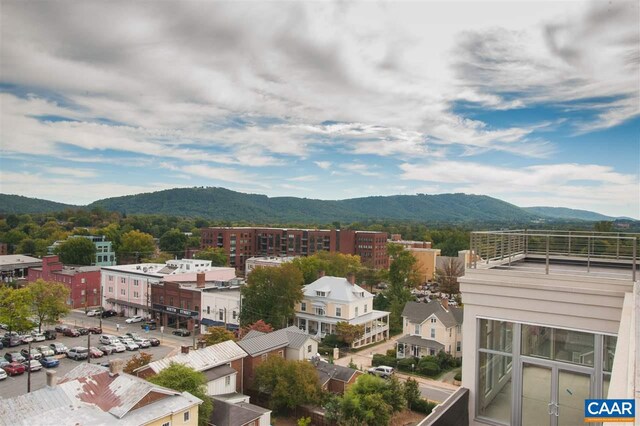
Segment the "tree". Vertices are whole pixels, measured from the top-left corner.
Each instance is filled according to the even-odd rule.
[[[302,300],[302,289],[303,280],[302,273],[290,262],[277,267],[257,267],[248,276],[247,283],[241,290],[243,301],[240,319],[242,325],[250,324],[262,319],[278,328],[284,328],[295,315],[294,305]]]
[[[153,356],[149,353],[143,352],[139,352],[141,353],[135,355],[127,361],[123,369],[124,372],[130,374],[134,374],[134,371],[139,368],[148,365],[151,361]]]
[[[207,333],[202,337],[205,341],[207,346],[213,345],[219,343],[229,340],[235,340],[234,334],[230,331],[223,327],[207,327]]]
[[[56,252],[59,256],[60,260],[63,264],[82,265],[90,265],[95,263],[96,248],[92,241],[83,237],[76,237],[74,238],[69,238],[56,248]]]
[[[164,233],[160,238],[159,244],[161,250],[167,252],[175,254],[180,254],[184,253],[185,248],[188,237],[182,232],[178,229],[174,228]]]
[[[227,256],[223,248],[208,248],[199,251],[192,257],[195,259],[205,260],[209,260],[212,262],[212,266],[227,266]]]
[[[391,286],[404,287],[412,289],[419,285],[421,280],[416,258],[407,250],[403,247],[397,244],[388,244],[388,252],[392,260],[389,269],[388,278]]]
[[[594,230],[598,232],[612,232],[613,230],[613,222],[609,221],[599,221],[594,224]]]
[[[270,356],[255,369],[255,375],[254,388],[270,395],[271,408],[275,411],[293,409],[299,405],[320,402],[321,390],[315,368],[312,364],[306,361],[296,361],[286,360],[278,356]]]
[[[321,251],[311,256],[303,257],[299,257],[290,262],[294,265],[302,272],[305,285],[318,279],[320,272],[324,272],[328,276],[345,277],[350,273],[354,273],[361,269],[360,257],[356,255],[348,255],[337,252]]]
[[[31,313],[30,309],[31,305],[29,289],[25,288],[14,289],[8,286],[0,286],[0,321],[8,326],[8,331],[14,331],[21,332],[26,331],[32,328],[33,324],[29,319]]]
[[[458,258],[449,258],[445,259],[441,267],[436,269],[436,281],[441,292],[454,295],[459,293],[459,287],[458,278],[464,274],[464,267]]]
[[[404,384],[403,393],[408,405],[409,409],[412,409],[413,405],[418,401],[422,399],[421,393],[419,389],[419,385],[417,381],[409,377]]]
[[[343,424],[352,425],[360,425],[377,426],[388,425],[391,415],[394,409],[388,402],[389,393],[391,392],[391,388],[381,379],[375,376],[366,375],[358,378],[355,384],[348,389],[343,398],[340,409],[340,419]]]
[[[128,259],[133,259],[136,263],[143,256],[151,256],[155,251],[155,243],[152,235],[142,232],[136,230],[132,230],[122,235],[118,255],[117,253],[119,259],[127,258]]]
[[[350,346],[355,341],[359,339],[364,335],[365,329],[364,324],[357,325],[349,323],[345,321],[341,321],[336,324],[336,334],[338,338]]]
[[[273,331],[273,327],[269,324],[260,319],[254,323],[241,328],[240,330],[239,337],[240,338],[244,337],[249,331],[253,330],[258,331],[264,333],[269,333]]]
[[[56,322],[70,311],[67,301],[71,290],[63,284],[54,282],[47,282],[41,279],[39,279],[34,282],[29,284],[26,288],[28,290],[31,303],[31,310],[32,314],[36,319],[38,330],[42,331],[42,324],[51,324]]]
[[[213,404],[206,392],[206,386],[207,380],[203,373],[195,371],[194,369],[185,365],[172,362],[169,366],[156,375],[149,378],[148,380],[157,385],[173,389],[180,392],[188,392],[204,402],[198,408],[199,419],[198,426],[205,426],[209,423],[209,419],[213,408]]]

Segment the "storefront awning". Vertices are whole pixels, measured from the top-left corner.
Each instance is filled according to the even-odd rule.
[[[136,308],[137,308],[146,310],[150,308],[148,306],[132,302],[125,301],[111,298],[109,298],[105,300],[109,303]]]

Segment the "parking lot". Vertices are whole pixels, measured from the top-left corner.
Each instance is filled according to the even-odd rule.
[[[193,337],[182,337],[170,335],[170,330],[163,334],[158,330],[146,332],[140,328],[140,324],[126,324],[123,318],[102,319],[102,328],[104,333],[119,336],[129,332],[134,332],[146,338],[155,337],[161,340],[161,346],[147,348],[141,350],[153,355],[152,360],[162,359],[178,349],[180,345],[192,345]],[[28,374],[26,372],[19,376],[10,377],[0,382],[0,398],[13,397],[27,393],[27,384]],[[70,337],[64,336],[58,332],[56,340],[50,340],[32,343],[32,348],[57,342],[64,344],[69,349],[76,346],[88,347],[88,336]],[[86,327],[99,325],[99,318],[86,317],[82,312],[73,311],[64,319],[63,323],[72,327]],[[46,379],[45,368],[31,373],[31,391],[36,390],[46,386]],[[55,369],[59,378],[81,363],[88,360],[76,361],[62,357],[60,361],[60,365]],[[99,363],[118,358],[126,361],[141,351],[128,351],[90,360],[91,363]],[[28,348],[28,345],[21,345],[10,348],[5,348],[0,351],[2,358],[8,352],[20,352],[20,350]],[[99,335],[90,335],[91,346],[100,346]],[[119,331],[116,324],[120,324]]]

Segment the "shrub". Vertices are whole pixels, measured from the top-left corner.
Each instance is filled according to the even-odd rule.
[[[454,380],[459,381],[461,381],[461,372],[459,372],[455,374],[454,379]]]
[[[422,359],[418,365],[418,371],[419,373],[424,375],[433,377],[440,373],[440,369],[438,365],[436,363],[429,361],[424,362]]]
[[[397,363],[397,368],[402,371],[412,372],[412,365],[414,365],[414,369],[418,365],[418,361],[416,358],[410,357],[412,358],[407,358],[398,360]]]
[[[372,366],[376,366],[383,365],[387,366],[396,367],[397,365],[397,359],[380,354],[374,354],[373,357],[372,362]]]
[[[393,357],[397,357],[397,353],[396,349],[390,349],[386,351],[386,356]]]
[[[341,346],[343,344],[339,339],[337,335],[333,334],[327,334],[322,341],[322,345],[328,347],[333,348],[337,346]]]
[[[413,403],[412,408],[413,411],[422,413],[427,415],[431,413],[434,408],[437,404],[430,402],[425,399],[419,399]]]
[[[450,368],[452,368],[456,366],[456,359],[451,355],[443,351],[440,351],[435,358],[440,369],[442,370],[446,370]]]

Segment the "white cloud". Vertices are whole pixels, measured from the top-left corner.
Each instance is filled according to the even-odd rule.
[[[372,164],[354,163],[343,163],[339,165],[339,167],[349,172],[357,174],[364,176],[375,177],[382,175],[376,170],[377,166]],[[334,174],[338,174],[337,172]]]
[[[43,170],[51,174],[73,177],[78,178],[90,178],[98,176],[97,172],[95,170],[87,169],[82,169],[62,167],[44,167]]]
[[[308,182],[317,181],[318,179],[319,178],[315,175],[302,175],[304,176],[299,176],[288,179],[291,181],[304,182]]]
[[[322,169],[328,169],[331,167],[332,163],[328,161],[314,161],[315,164]]]

